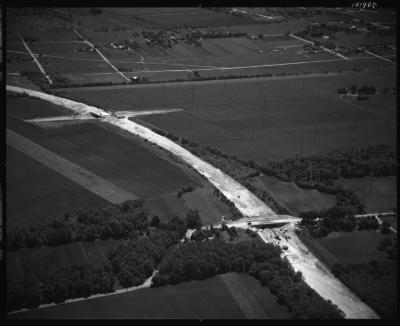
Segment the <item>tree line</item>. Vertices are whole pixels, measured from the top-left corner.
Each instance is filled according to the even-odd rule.
[[[64,214],[62,218],[57,218],[51,221],[28,226],[17,226],[10,230],[7,235],[7,250],[15,250],[23,248],[31,248],[43,245],[50,246],[56,246],[81,241],[92,241],[96,239],[118,239],[127,238],[133,231],[144,232],[149,225],[148,211],[143,208],[144,200],[129,200],[119,204],[111,205],[98,209],[83,209],[73,212]]]
[[[277,246],[264,243],[260,240],[252,240],[235,243],[228,243],[218,239],[205,241],[184,243],[168,253],[160,265],[158,274],[153,278],[152,286],[156,287],[168,284],[176,284],[187,281],[205,279],[220,274],[231,272],[247,272],[259,280],[262,285],[268,287],[274,295],[278,296],[278,302],[286,306],[295,318],[343,318],[340,310],[330,302],[323,299],[305,283],[300,272],[295,272],[286,258],[281,258],[281,249]]]
[[[177,244],[184,236],[188,227],[199,227],[200,218],[197,211],[190,211],[185,219],[176,217],[167,222],[159,222],[157,227],[149,226],[143,234],[136,231],[132,232],[129,239],[111,252],[107,258],[107,262],[103,264],[93,264],[65,267],[58,267],[37,275],[26,275],[20,279],[12,278],[7,279],[7,292],[8,298],[7,306],[8,312],[25,308],[33,308],[46,303],[61,303],[68,299],[83,297],[87,297],[94,294],[113,292],[116,285],[118,284],[124,287],[136,286],[141,284],[153,273],[155,268],[161,261],[171,246]]]
[[[300,219],[302,217],[301,224],[307,227],[311,235],[318,238],[327,236],[331,231],[343,231],[350,232],[356,230],[379,230],[379,224],[377,220],[374,216],[354,217],[358,210],[353,206],[336,206],[329,209],[326,209],[318,212],[314,211],[303,212],[299,214]]]
[[[80,297],[88,297],[94,294],[114,292],[114,288],[115,278],[108,264],[99,265],[90,264],[81,266],[61,267],[53,268],[45,272],[38,275],[25,275],[22,279],[7,278],[7,311],[13,311],[25,308],[35,308],[42,304],[57,303],[65,302],[65,300]]]
[[[347,264],[349,265],[335,264],[332,267],[332,273],[338,278],[361,298],[365,302],[369,305],[382,317],[386,319],[397,318],[397,264],[390,261],[381,261],[371,260],[371,261],[358,264]]]

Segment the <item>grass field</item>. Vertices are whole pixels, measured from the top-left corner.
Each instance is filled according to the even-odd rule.
[[[309,236],[302,235],[301,238],[310,250],[326,264],[331,267],[335,263],[345,264],[368,262],[373,259],[378,260],[386,260],[386,255],[382,252],[377,250],[379,243],[387,236],[393,237],[393,235],[383,235],[378,231],[356,231],[352,232],[331,232],[328,236],[321,239],[317,239]]]
[[[336,89],[343,86],[373,84],[380,92],[383,87],[396,87],[395,77],[391,71],[352,73],[293,79],[283,78],[255,80],[237,80],[206,82],[193,85],[189,83],[160,85],[124,86],[112,88],[65,89],[66,97],[71,96],[76,99],[102,105],[109,109],[120,110],[133,110],[141,108],[157,108],[161,107],[186,108],[188,111],[161,116],[148,116],[141,119],[153,125],[187,138],[200,140],[203,144],[218,148],[227,153],[262,162],[271,159],[282,159],[302,154],[307,155],[326,153],[336,149],[342,149],[370,144],[396,144],[396,136],[395,119],[396,115],[395,94],[373,95],[369,101],[348,100],[342,99],[336,94]]]
[[[68,125],[58,128],[45,129],[38,126],[19,121],[9,117],[8,126],[14,131],[87,170],[125,190],[142,198],[147,198],[174,191],[185,185],[197,183],[176,166],[157,156],[134,141],[118,135],[97,125],[88,123]]]
[[[293,215],[298,216],[299,212],[314,211],[318,211],[332,207],[336,205],[336,199],[334,195],[324,194],[316,190],[306,190],[299,188],[294,182],[282,182],[274,177],[264,176],[252,178],[252,184],[257,187],[270,193],[274,198],[276,200],[289,210]]]
[[[8,228],[18,225],[28,225],[50,220],[65,213],[75,209],[106,206],[108,202],[82,187],[50,169],[8,146],[7,147],[7,224]]]
[[[149,209],[151,214],[158,215],[163,220],[169,220],[176,216],[183,218],[185,218],[187,212],[191,209],[196,210],[197,208],[204,226],[213,223],[217,223],[221,221],[222,216],[228,219],[232,217],[229,209],[227,205],[212,195],[213,191],[210,185],[204,183],[203,187],[195,189],[194,191],[183,194],[181,198],[177,198],[177,193],[172,193],[152,198],[151,198],[145,202],[145,207]]]
[[[173,286],[168,285],[163,287],[157,288],[142,289],[124,294],[114,295],[51,307],[10,315],[11,318],[23,319],[28,318],[36,319],[43,318],[98,318],[102,319],[117,318],[127,319],[132,318],[143,319],[147,318],[156,319],[245,319],[245,315],[222,280],[220,275],[203,281],[192,281]],[[261,287],[258,281],[240,273],[240,277],[264,311],[268,318],[279,319],[290,317],[283,306],[277,304],[276,299],[266,288]]]
[[[102,263],[107,261],[107,257],[111,250],[115,248],[125,240],[111,240],[101,240],[90,242],[75,243],[53,247],[28,248],[10,252],[7,255],[7,275],[12,278],[20,278],[26,275],[33,275],[44,272],[52,268],[59,267],[67,267],[75,265],[83,265],[89,263]]]
[[[366,213],[375,213],[392,211],[393,208],[397,208],[397,184],[396,177],[363,177],[365,178],[347,179],[341,179],[335,182],[343,185],[347,189],[352,190],[366,207]]]

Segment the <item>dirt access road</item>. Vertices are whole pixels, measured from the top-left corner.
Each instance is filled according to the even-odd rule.
[[[102,117],[102,121],[113,125],[154,143],[172,153],[191,166],[204,176],[226,196],[240,210],[243,215],[250,217],[270,216],[272,220],[280,217],[276,214],[263,202],[238,182],[210,164],[202,160],[169,139],[160,135],[141,125],[126,118],[119,119],[98,108],[45,93],[7,85],[7,90],[19,93],[25,93],[81,113],[95,112]],[[357,318],[361,319],[372,318],[380,318],[369,307],[358,298],[342,283],[331,274],[305,246],[296,236],[293,225],[289,224],[292,241],[286,241],[288,248],[286,254],[294,269],[303,273],[306,282],[325,299],[330,300],[340,308],[345,314],[346,318]],[[265,242],[270,241],[264,237],[262,233],[258,233]]]

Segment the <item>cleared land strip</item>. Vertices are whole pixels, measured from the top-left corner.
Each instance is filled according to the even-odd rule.
[[[267,319],[267,316],[252,294],[242,280],[238,274],[234,273],[230,273],[226,274],[220,275],[220,278],[226,286],[229,291],[242,311],[245,315],[247,319]]]
[[[20,135],[11,130],[7,129],[7,144],[34,159],[49,168],[59,173],[101,197],[113,204],[117,204],[127,200],[137,199],[138,197],[122,189],[106,180],[75,164]]]
[[[19,36],[24,46],[31,56],[38,67],[39,69],[46,78],[48,80],[49,84],[53,84],[52,80],[51,79],[45,71],[41,64],[40,63],[37,59],[35,55],[34,55],[29,47],[20,34]]]
[[[98,108],[45,93],[7,85],[7,90],[19,93],[24,93],[73,110],[91,112],[100,112],[100,116],[106,117],[101,120],[156,144],[184,161],[205,177],[231,201],[244,216],[251,217],[263,217],[272,221],[282,218],[275,213],[261,200],[235,180],[210,164],[202,160],[171,140],[158,134],[143,126],[127,119],[119,119],[110,115],[104,111]],[[356,296],[318,261],[316,257],[309,252],[297,236],[293,226],[290,222],[292,240],[286,242],[288,247],[285,253],[294,269],[302,273],[307,284],[325,299],[330,300],[344,312],[347,318],[379,318],[372,309]],[[260,233],[260,237],[266,242],[270,242]]]
[[[74,30],[75,34],[79,36],[78,37],[82,38],[86,44],[87,44],[92,48],[102,57],[105,62],[109,64],[112,68],[126,80],[130,83],[130,79],[127,77],[112,64],[92,43],[87,40],[75,29]]]

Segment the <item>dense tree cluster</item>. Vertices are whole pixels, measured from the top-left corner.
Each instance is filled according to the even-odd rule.
[[[250,270],[250,274],[259,280],[262,285],[268,287],[272,293],[278,298],[278,303],[285,305],[292,314],[292,319],[334,319],[343,318],[344,316],[337,306],[333,304],[330,300],[326,301],[322,298],[311,288],[303,281],[301,272],[295,272],[287,260],[277,259],[274,258],[265,262],[253,264]]]
[[[333,231],[353,231],[356,227],[358,222],[354,215],[358,212],[354,206],[336,206],[329,209],[318,212],[312,211],[299,213],[299,217],[302,218],[301,224],[307,227],[311,234],[315,237],[323,237],[327,235]]]
[[[372,85],[372,86],[363,85],[362,87],[357,87],[356,85],[352,85],[348,88],[346,87],[342,87],[338,89],[337,88],[337,93],[340,94],[349,94],[347,93],[354,94],[364,94],[368,95],[377,93],[376,92],[376,90],[375,86]]]
[[[184,220],[176,217],[167,222],[159,222],[158,227],[154,230],[148,230],[144,236],[131,239],[126,243],[120,246],[110,253],[109,258],[115,274],[121,285],[125,287],[135,286],[143,283],[153,273],[154,269],[165,255],[168,248],[177,243],[184,237],[188,228],[193,229],[200,229],[202,225],[200,217],[197,210],[190,210]]]
[[[201,229],[197,230],[191,235],[190,240],[193,241],[202,241],[213,238],[222,239],[222,234],[220,230],[212,226],[208,229]]]
[[[151,276],[156,265],[159,264],[166,252],[167,248],[179,241],[179,236],[176,231],[158,230],[156,232],[152,233],[146,238],[140,238],[128,241],[127,243],[120,246],[110,253],[109,257],[113,270],[113,272],[122,286],[127,287],[136,286],[142,284],[147,278]]]
[[[207,241],[193,242],[182,244],[174,250],[169,252],[160,265],[158,274],[153,279],[152,286],[161,286],[167,284],[177,284],[185,281],[206,279],[215,275],[230,272],[248,272],[259,280],[263,286],[267,286],[277,296],[280,303],[286,305],[293,314],[293,318],[342,318],[341,312],[332,303],[325,301],[303,281],[301,273],[295,273],[288,261],[281,258],[281,249],[277,246],[270,244],[266,244],[259,240],[244,241],[236,243],[228,243],[217,239]]]
[[[350,288],[364,301],[374,309],[382,318],[397,318],[397,265],[390,261],[377,261],[373,260],[367,263],[355,264],[350,264],[345,266],[338,264],[333,265],[332,271],[336,277],[337,277]]]
[[[345,231],[349,232],[355,230],[379,230],[379,224],[375,216],[368,216],[354,217],[358,212],[357,207],[351,206],[336,206],[329,209],[320,211],[319,212],[313,211],[303,212],[298,215],[302,219],[301,224],[307,227],[311,234],[316,237],[323,237],[334,231]]]
[[[396,154],[393,148],[385,145],[371,146],[362,147],[349,151],[335,151],[327,155],[314,156],[290,158],[279,162],[275,161],[270,161],[264,168],[264,173],[268,175],[273,175],[284,181],[289,181],[302,182],[302,187],[309,183],[311,185],[318,182],[330,185],[332,181],[341,177],[346,178],[360,178],[366,176],[392,176],[396,175]]]
[[[134,231],[144,232],[149,225],[148,214],[147,210],[143,208],[144,201],[140,200],[130,200],[123,203],[115,205],[111,205],[101,209],[85,209],[66,214],[61,218],[56,218],[50,222],[33,225],[25,227],[16,227],[8,232],[7,241],[8,246],[6,250],[15,250],[26,247],[35,247],[43,245],[55,246],[80,241],[92,241],[96,239],[118,239],[127,238]]]
[[[42,304],[55,303],[61,303],[68,299],[82,297],[87,297],[94,294],[105,293],[109,293],[114,291],[115,278],[109,265],[87,265],[55,268],[35,276],[28,275],[21,279],[7,279],[7,310],[12,311],[24,308],[34,308]]]
[[[379,228],[379,224],[375,216],[363,216],[365,217],[361,217],[357,218],[357,224],[358,230],[378,230]]]
[[[194,229],[198,230],[202,227],[202,223],[198,210],[193,210],[191,209],[187,212],[185,220],[186,228],[189,229]]]

